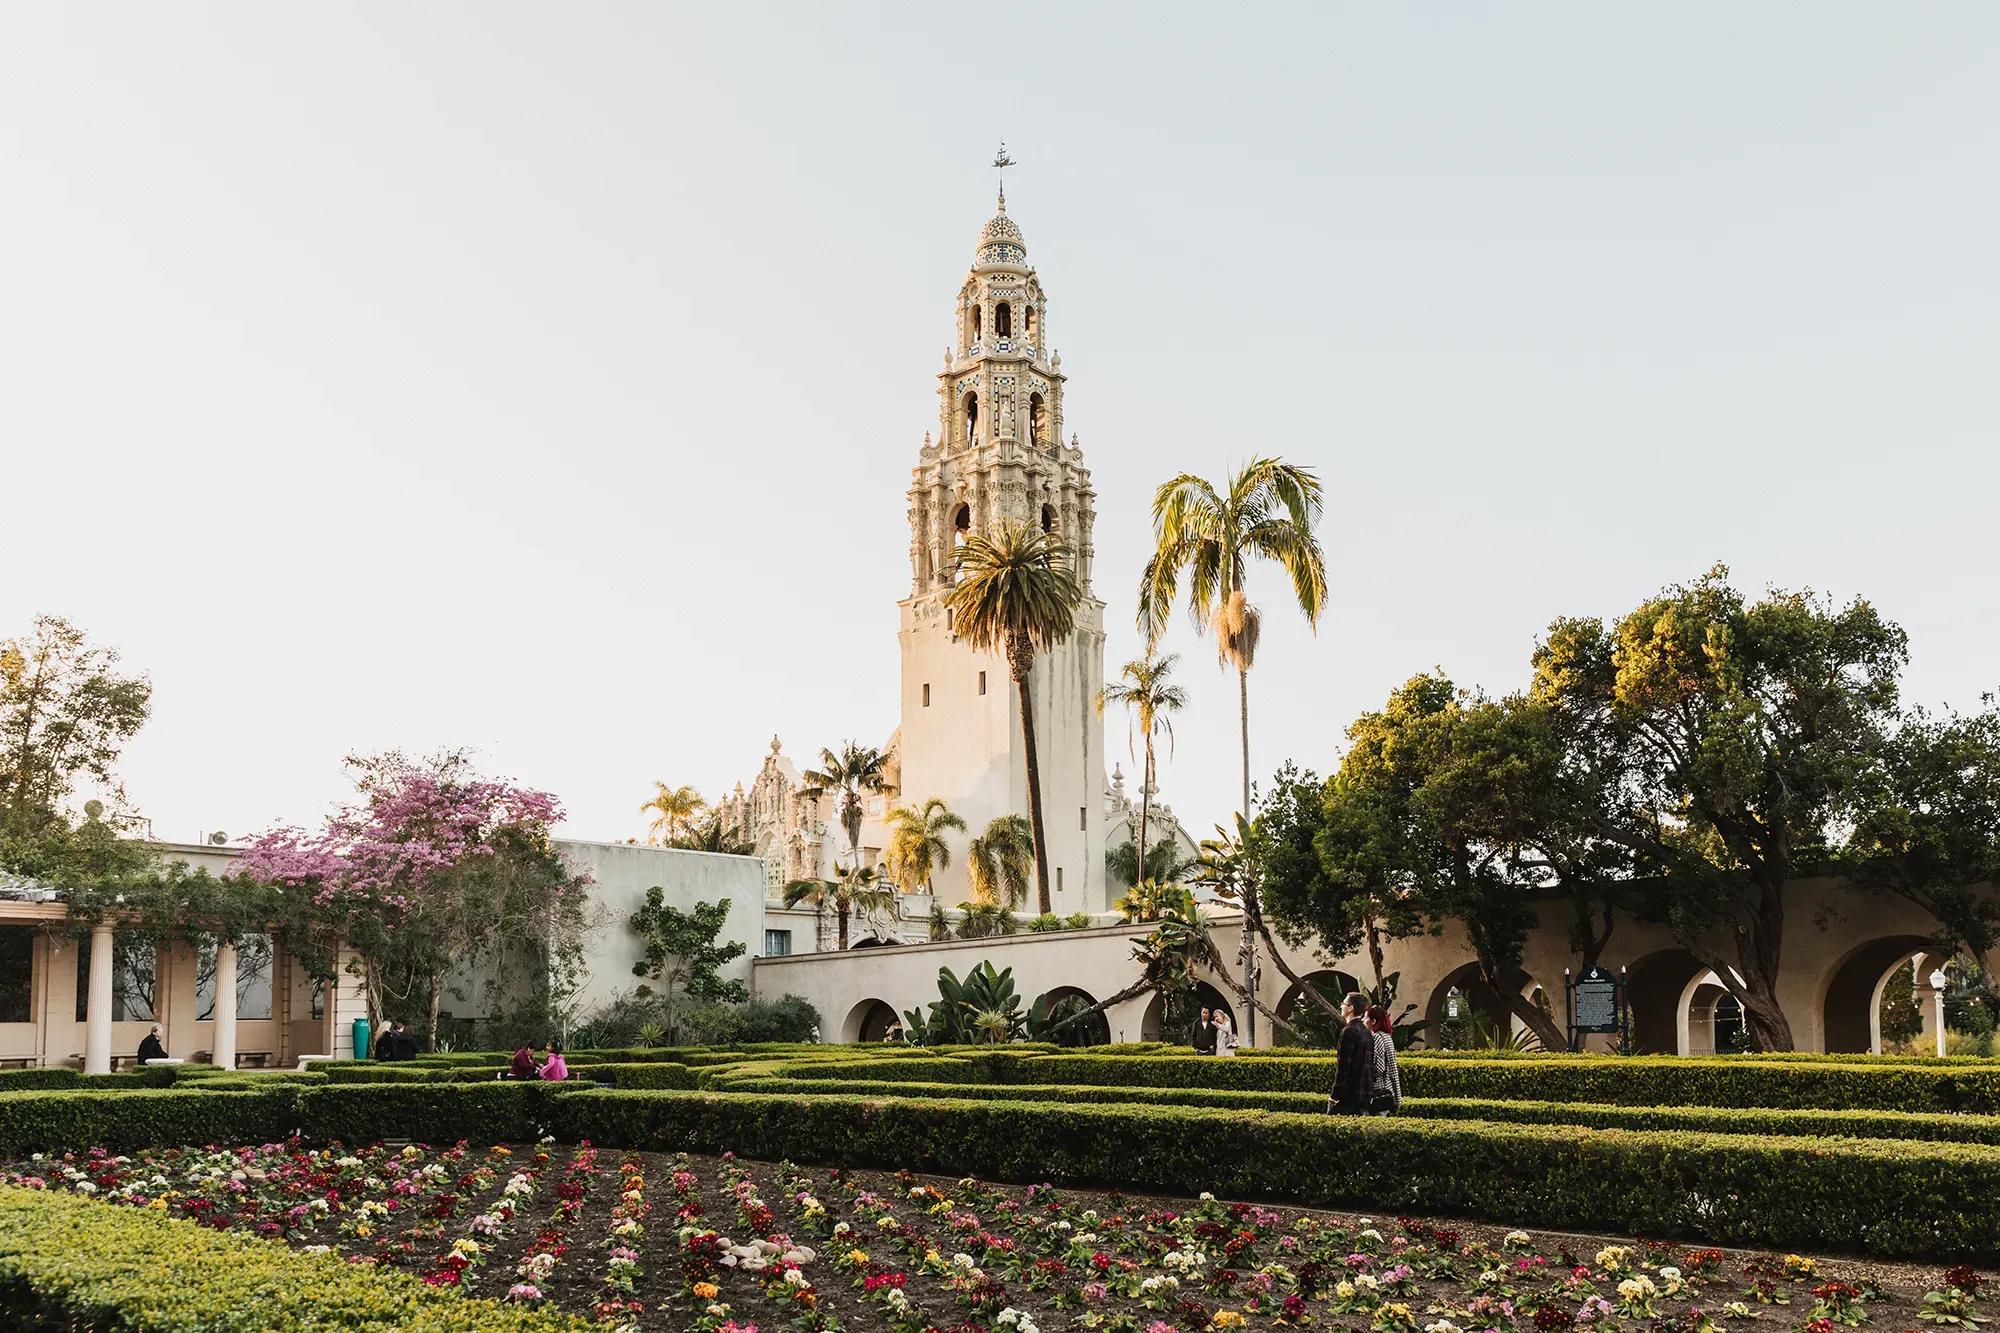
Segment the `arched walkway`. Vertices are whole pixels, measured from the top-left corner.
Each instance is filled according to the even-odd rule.
[[[1066,1028],[1055,1039],[1060,1045],[1077,1047],[1104,1045],[1110,1043],[1110,1027],[1105,1013],[1101,1011]],[[1096,997],[1075,986],[1060,986],[1047,991],[1034,1002],[1038,1007],[1046,1002],[1051,1018],[1061,1017],[1073,1007],[1088,1007],[1097,1003]]]
[[[1690,1054],[1687,1038],[1694,984],[1711,971],[1685,948],[1671,947],[1643,956],[1626,968],[1634,1052],[1638,1054]],[[1722,987],[1711,984],[1717,992]]]
[[[893,1007],[880,999],[868,999],[855,1004],[842,1024],[840,1041],[847,1043],[879,1042],[901,1020]]]
[[[1828,972],[1820,1002],[1826,1052],[1880,1052],[1882,1048],[1881,1009],[1883,990],[1892,973],[1916,959],[1920,978],[1942,962],[1942,954],[1933,962],[1934,941],[1920,936],[1900,935],[1870,941],[1854,949]]]
[[[1341,1024],[1337,1015],[1326,1013],[1305,994],[1304,985],[1310,985],[1329,1002],[1338,1007],[1347,993],[1364,990],[1357,978],[1342,971],[1323,969],[1303,975],[1300,982],[1290,985],[1279,1000],[1275,1010],[1279,1017],[1295,1025],[1295,1033],[1278,1032],[1278,1040],[1283,1044],[1300,1044],[1317,1047],[1330,1047],[1336,1044]]]
[[[1446,975],[1434,988],[1425,1009],[1424,1039],[1428,1045],[1441,1047],[1455,1041],[1461,1042],[1475,1029],[1505,1038],[1513,1033],[1517,1023],[1505,1000],[1482,980],[1476,963],[1467,963]],[[1509,980],[1519,993],[1527,994],[1537,985],[1525,972],[1516,971]]]
[[[1198,982],[1192,995],[1186,1003],[1184,1015],[1178,1011],[1168,1012],[1163,993],[1155,991],[1148,1000],[1140,1022],[1140,1040],[1191,1046],[1194,1018],[1201,1008],[1221,1009],[1229,1014],[1233,1028],[1241,1035],[1241,1028],[1234,1008],[1215,987],[1206,982]]]
[[[883,947],[894,945],[898,941],[878,936],[870,936],[866,938],[853,941],[850,945],[850,949],[862,949]]]

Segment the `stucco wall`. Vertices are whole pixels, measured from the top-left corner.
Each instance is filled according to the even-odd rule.
[[[613,843],[562,841],[558,844],[569,862],[592,875],[593,925],[586,948],[587,975],[578,1001],[584,1014],[641,984],[631,969],[643,956],[639,938],[629,927],[629,917],[644,901],[649,887],[660,885],[667,903],[686,912],[696,904],[728,899],[729,912],[721,939],[744,942],[746,954],[721,969],[726,978],[751,981],[751,956],[763,947],[765,878],[763,863],[756,858]]]

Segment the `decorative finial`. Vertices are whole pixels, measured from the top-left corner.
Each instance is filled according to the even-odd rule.
[[[775,755],[781,751],[781,740],[775,733],[770,743],[770,750]]]
[[[1006,209],[1004,190],[1004,169],[1017,164],[1008,154],[1006,147],[1003,140],[1000,146],[992,165],[1001,172],[997,208],[1000,213],[1005,213]]]

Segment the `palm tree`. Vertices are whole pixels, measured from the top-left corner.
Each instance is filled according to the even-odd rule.
[[[837,871],[835,879],[807,879],[791,881],[784,888],[784,902],[789,908],[808,903],[821,912],[831,908],[836,915],[838,948],[844,952],[848,947],[850,915],[858,912],[865,919],[894,905],[894,891],[880,887],[881,881],[872,867],[849,867]]]
[[[1124,704],[1132,718],[1128,730],[1128,754],[1133,727],[1144,737],[1144,762],[1136,843],[1136,866],[1145,868],[1150,802],[1155,776],[1155,736],[1163,731],[1172,749],[1174,739],[1171,715],[1187,706],[1187,691],[1170,680],[1179,655],[1149,653],[1125,664],[1121,670],[1122,681],[1105,686],[1096,702],[1100,716],[1108,703]]]
[[[883,786],[885,757],[881,751],[847,740],[838,755],[831,748],[823,748],[820,768],[804,774],[800,795],[815,801],[829,792],[837,794],[836,813],[848,834],[852,864],[859,867],[858,839],[864,812],[864,794],[880,792]]]
[[[1069,550],[1056,536],[1010,521],[992,535],[973,535],[964,542],[959,555],[959,579],[946,598],[957,633],[977,651],[1005,651],[1016,689],[1022,726],[1039,912],[1052,912],[1047,851],[1029,674],[1037,651],[1053,647],[1071,634],[1083,592],[1074,574]]]
[[[1034,850],[1034,839],[1029,821],[1018,814],[996,817],[981,835],[973,839],[968,848],[968,877],[974,902],[1009,909],[1019,906],[1026,896],[1030,866]]]
[[[1238,673],[1243,818],[1251,818],[1247,680],[1259,637],[1260,613],[1246,598],[1247,568],[1253,557],[1273,561],[1290,577],[1294,601],[1313,627],[1328,600],[1323,554],[1313,530],[1322,510],[1321,485],[1312,469],[1260,456],[1229,477],[1222,493],[1202,478],[1183,473],[1158,487],[1153,508],[1156,548],[1142,572],[1137,621],[1149,644],[1156,643],[1185,584],[1185,604],[1198,625],[1214,633],[1220,659]],[[1262,928],[1254,888],[1243,896],[1243,995],[1249,1007],[1245,1039],[1255,1044],[1255,1007],[1251,997],[1255,965],[1255,936]]]
[[[742,830],[734,823],[725,823],[720,810],[714,810],[706,817],[695,823],[684,833],[668,840],[667,846],[681,849],[731,855],[754,855],[756,850],[754,842],[743,834]]]
[[[647,841],[657,845],[663,833],[669,840],[682,836],[693,817],[706,807],[706,802],[693,787],[685,784],[671,789],[663,782],[655,782],[655,795],[639,808],[642,814],[654,814]]]
[[[934,896],[933,876],[935,871],[950,867],[951,849],[943,834],[948,831],[964,832],[967,826],[962,818],[950,810],[941,798],[933,796],[926,799],[921,806],[897,806],[888,812],[890,831],[885,859],[890,874],[905,891],[914,892],[919,885]]]
[[[1106,875],[1109,881],[1128,888],[1145,881],[1169,882],[1185,879],[1194,868],[1196,862],[1182,859],[1178,846],[1171,839],[1154,844],[1148,848],[1144,868],[1139,865],[1135,843],[1125,842],[1105,852]]]

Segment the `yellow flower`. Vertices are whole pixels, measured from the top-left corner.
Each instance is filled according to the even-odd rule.
[[[697,1282],[692,1289],[692,1293],[697,1299],[706,1300],[713,1300],[719,1293],[719,1287],[713,1282]]]
[[[1816,1272],[1816,1261],[1812,1258],[1796,1254],[1787,1254],[1783,1260],[1786,1272],[1795,1277],[1809,1277]]]
[[[156,1210],[165,1210],[169,1204],[165,1197],[160,1197],[152,1200],[148,1205],[149,1209]]]
[[[1247,1322],[1245,1316],[1238,1312],[1232,1310],[1224,1309],[1216,1312],[1211,1321],[1211,1327],[1218,1329],[1230,1329],[1244,1327]]]

